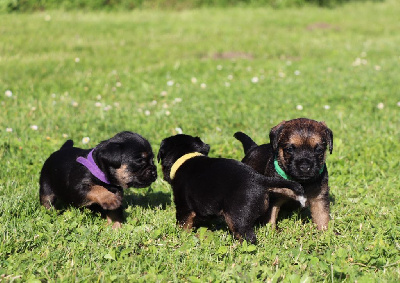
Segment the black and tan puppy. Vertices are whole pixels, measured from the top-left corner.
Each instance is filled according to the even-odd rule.
[[[250,137],[241,132],[237,132],[234,136],[243,144],[245,155],[242,162],[250,166],[258,172],[269,177],[277,177],[298,182],[304,187],[305,195],[307,199],[307,205],[310,209],[313,222],[317,224],[317,229],[324,230],[328,227],[330,207],[329,198],[328,173],[327,167],[325,163],[327,148],[332,154],[333,144],[333,135],[331,131],[324,122],[320,122],[304,118],[301,118],[288,121],[284,121],[271,129],[270,134],[270,144],[266,144],[258,146]],[[274,226],[281,206],[289,199],[281,196],[271,196],[271,204],[268,213],[269,222]]]
[[[40,203],[47,208],[54,206],[57,200],[77,207],[99,205],[106,215],[109,223],[114,222],[113,228],[119,228],[123,219],[123,210],[122,205],[123,189],[130,187],[140,188],[148,186],[156,180],[157,174],[152,149],[148,141],[138,134],[126,131],[117,134],[109,140],[103,141],[93,149],[82,149],[73,147],[73,141],[69,140],[57,151],[52,154],[44,163],[40,177]]]
[[[163,140],[158,154],[158,161],[161,162],[164,179],[172,186],[176,211],[176,218],[179,225],[186,229],[191,229],[197,217],[202,218],[213,216],[223,216],[229,228],[237,239],[244,239],[252,243],[256,242],[254,227],[255,221],[264,215],[269,203],[268,193],[272,191],[292,196],[293,198],[305,203],[302,187],[298,183],[277,178],[269,178],[257,173],[250,167],[236,160],[220,158],[211,158],[207,157],[210,147],[199,138],[186,135],[176,135]]]

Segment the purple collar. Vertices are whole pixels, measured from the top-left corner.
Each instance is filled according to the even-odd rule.
[[[76,159],[77,162],[83,165],[98,179],[103,182],[107,184],[111,184],[110,183],[105,175],[97,165],[94,160],[92,156],[92,154],[95,148],[91,150],[88,155],[87,158],[81,157],[81,156]]]

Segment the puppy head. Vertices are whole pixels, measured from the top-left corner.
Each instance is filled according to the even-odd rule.
[[[193,137],[188,135],[180,134],[178,135],[172,136],[165,139],[161,142],[160,149],[157,158],[158,162],[162,164],[162,169],[165,181],[171,182],[170,175],[171,167],[179,158],[188,153],[198,152],[208,156],[210,146],[201,141],[200,137]]]
[[[148,141],[138,134],[130,132],[121,132],[110,139],[102,142],[97,146],[93,154],[93,158],[98,165],[100,169],[104,172],[111,184],[117,185],[123,188],[133,187],[138,188],[146,187],[156,180],[157,176],[156,166],[154,164],[154,155],[151,147]]]
[[[333,147],[333,133],[324,122],[320,122],[304,118],[301,118],[288,121],[284,121],[270,130],[270,141],[275,155],[281,168],[295,180],[302,182],[310,181],[318,177],[325,163],[326,157],[326,149],[329,148],[329,152],[332,153]]]

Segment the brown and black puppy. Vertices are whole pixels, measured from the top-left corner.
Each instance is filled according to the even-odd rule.
[[[236,160],[220,158],[207,158],[210,146],[202,142],[200,138],[187,135],[177,135],[162,140],[157,159],[161,162],[164,179],[172,186],[176,211],[176,218],[179,225],[186,229],[192,229],[196,218],[202,219],[214,216],[223,216],[229,228],[237,239],[244,239],[252,243],[256,243],[256,236],[254,230],[254,224],[261,216],[265,215],[269,202],[268,193],[272,191],[291,196],[305,204],[305,200],[302,194],[304,189],[298,183],[277,178],[269,178],[257,173],[250,167]]]
[[[122,205],[123,189],[130,187],[140,188],[148,186],[156,180],[157,174],[152,148],[147,140],[138,134],[126,131],[117,134],[109,140],[103,141],[93,149],[82,149],[73,147],[73,141],[69,140],[57,151],[52,154],[45,162],[41,171],[40,180],[40,203],[47,208],[54,206],[57,200],[69,205],[78,207],[87,206],[99,206],[106,215],[109,223],[114,222],[113,228],[119,228],[123,219],[123,210]]]
[[[258,172],[266,176],[292,180],[300,183],[304,188],[307,204],[310,208],[313,222],[317,224],[317,229],[324,230],[328,227],[330,207],[329,198],[328,173],[327,167],[325,163],[327,148],[332,154],[333,144],[333,135],[331,131],[324,122],[320,122],[304,118],[301,118],[288,121],[284,121],[271,129],[270,134],[270,144],[266,144],[258,146],[250,137],[241,132],[237,132],[234,136],[243,144],[245,156],[242,162],[250,166]],[[269,222],[274,226],[281,206],[289,199],[281,196],[271,196],[271,204],[268,213]]]

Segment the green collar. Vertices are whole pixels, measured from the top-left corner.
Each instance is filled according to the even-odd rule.
[[[282,177],[287,180],[291,180],[290,176],[286,174],[286,173],[279,165],[277,159],[274,159],[274,166],[277,173]],[[323,174],[322,173],[325,167],[325,163],[324,166],[320,169],[319,174]]]

